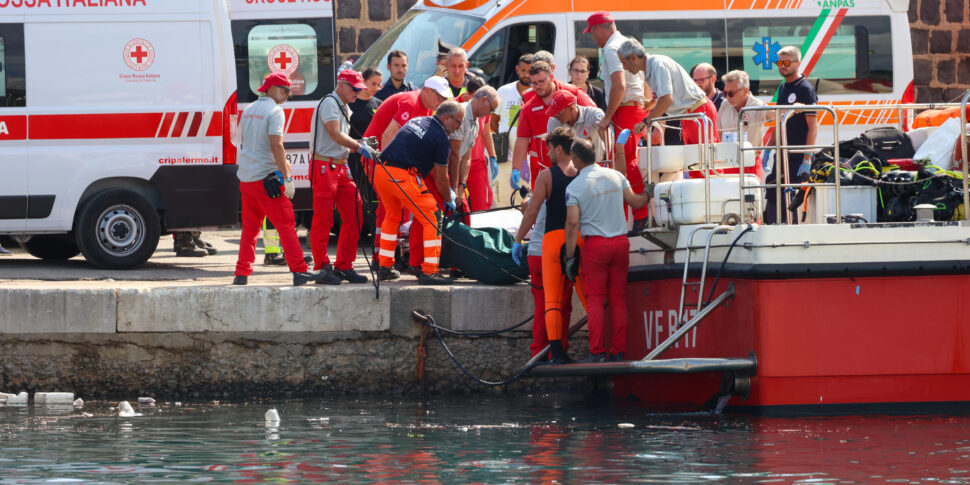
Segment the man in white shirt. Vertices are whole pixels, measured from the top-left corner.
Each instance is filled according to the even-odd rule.
[[[605,155],[605,130],[600,128],[600,123],[604,117],[604,112],[597,107],[583,106],[578,106],[576,96],[569,92],[564,90],[555,92],[547,112],[549,119],[546,132],[550,133],[560,126],[567,126],[573,129],[577,138],[589,140],[593,144],[598,160],[603,160]]]
[[[726,133],[731,132],[736,133],[739,125],[739,115],[742,108],[756,106],[765,106],[764,102],[753,96],[750,92],[750,82],[748,74],[739,70],[733,70],[721,77],[725,84],[724,93],[727,103],[723,103],[718,111],[717,127],[722,136]],[[738,140],[739,144],[746,139],[753,146],[763,146],[763,126],[766,121],[774,118],[772,111],[750,111],[745,113],[747,123],[743,138]]]
[[[518,122],[519,111],[523,102],[522,93],[530,88],[530,81],[529,70],[533,61],[533,54],[523,54],[519,59],[516,70],[519,80],[501,86],[497,91],[500,101],[498,108],[491,118],[491,128],[494,133],[507,134],[509,138],[509,149],[505,160],[511,159],[511,147],[513,146],[516,134],[514,129]]]
[[[600,127],[606,130],[612,123],[617,134],[625,129],[631,129],[647,115],[647,111],[653,104],[647,105],[644,73],[625,70],[618,54],[618,49],[626,39],[617,29],[612,15],[604,10],[588,16],[585,32],[591,34],[595,43],[603,49],[602,64],[600,75],[604,82],[607,100],[607,108]],[[642,193],[643,187],[637,157],[637,150],[643,131],[634,130],[624,147],[626,166],[615,168],[628,177],[635,193]],[[635,224],[640,227],[646,224],[648,213],[647,208],[634,211]]]

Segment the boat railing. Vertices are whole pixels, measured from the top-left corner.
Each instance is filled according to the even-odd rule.
[[[690,122],[697,124],[700,137],[697,147],[701,168],[706,174],[709,172],[714,155],[714,147],[710,135],[717,129],[712,120],[702,113],[687,113],[680,115],[674,115],[652,120],[646,130],[647,146],[647,183],[653,182],[652,135],[654,128],[660,129],[662,134],[667,127],[666,123],[672,121]],[[709,177],[705,176],[705,200],[710,201],[710,182]],[[709,208],[706,208],[705,223],[712,223],[712,218]]]
[[[928,109],[959,106],[961,123],[963,127],[960,131],[960,141],[962,150],[963,207],[970,207],[970,193],[968,193],[968,164],[966,122],[967,103],[970,98],[969,90],[959,103],[908,103],[886,104],[834,105],[800,105],[744,107],[739,111],[737,133],[738,133],[739,191],[742,201],[746,190],[755,189],[775,190],[775,198],[776,222],[789,221],[791,214],[788,210],[785,219],[782,218],[783,197],[785,188],[835,187],[835,224],[843,223],[841,178],[836,171],[832,183],[824,182],[807,182],[793,183],[790,177],[788,159],[790,153],[812,154],[824,149],[832,149],[834,161],[840,160],[839,147],[839,128],[841,119],[839,115],[854,111],[896,111],[899,124],[904,122],[903,112]],[[832,144],[796,145],[788,145],[786,127],[792,116],[803,112],[828,113],[832,118]],[[755,185],[745,185],[743,156],[746,151],[757,151],[775,150],[774,163],[775,182]],[[774,112],[776,124],[774,145],[745,146],[741,141],[746,128],[751,124],[749,112]],[[964,219],[970,222],[970,211],[964,210]]]

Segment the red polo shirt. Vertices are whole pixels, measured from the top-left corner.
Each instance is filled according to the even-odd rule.
[[[429,116],[434,113],[430,110],[426,109],[420,99],[421,89],[394,94],[381,103],[364,134],[364,137],[376,136],[380,144],[382,135],[392,121],[396,121],[399,125],[403,126],[411,119],[423,116]]]
[[[530,152],[534,152],[539,155],[540,169],[549,166],[547,153],[544,142],[537,137],[546,133],[549,116],[545,114],[549,105],[544,103],[541,97],[535,94],[534,90],[530,89],[523,93],[523,102],[518,123],[517,136],[531,138],[530,147]],[[563,89],[576,96],[578,105],[596,107],[592,99],[582,90],[572,85],[555,80],[554,82],[558,89]],[[532,173],[532,179],[536,177],[537,173]]]

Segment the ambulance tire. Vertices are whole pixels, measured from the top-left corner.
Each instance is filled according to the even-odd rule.
[[[158,245],[161,231],[158,214],[153,206],[142,196],[129,190],[109,189],[96,194],[85,203],[80,211],[75,229],[77,244],[86,259],[95,266],[112,269],[128,269],[136,267],[144,263],[151,257]]]
[[[46,260],[67,260],[79,254],[80,250],[72,237],[65,235],[54,235],[52,236],[34,236],[21,245],[27,253],[35,257]]]

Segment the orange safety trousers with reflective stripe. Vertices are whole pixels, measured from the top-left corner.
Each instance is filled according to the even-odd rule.
[[[385,165],[384,168],[376,167],[374,178],[374,188],[386,210],[381,226],[378,259],[380,266],[389,267],[393,266],[397,242],[398,230],[401,223],[401,209],[407,209],[415,215],[412,224],[420,224],[423,230],[423,256],[422,271],[426,274],[437,274],[441,250],[441,239],[437,230],[438,219],[436,215],[437,203],[419,175],[404,169]]]
[[[542,281],[545,299],[545,322],[547,334],[550,341],[567,339],[569,321],[564,318],[564,300],[571,297],[569,286],[573,287],[585,310],[586,306],[586,299],[582,289],[580,273],[575,284],[571,283],[563,273],[560,255],[565,241],[565,232],[562,228],[544,233],[542,241]],[[580,236],[577,241],[577,247],[581,248],[584,242]]]

